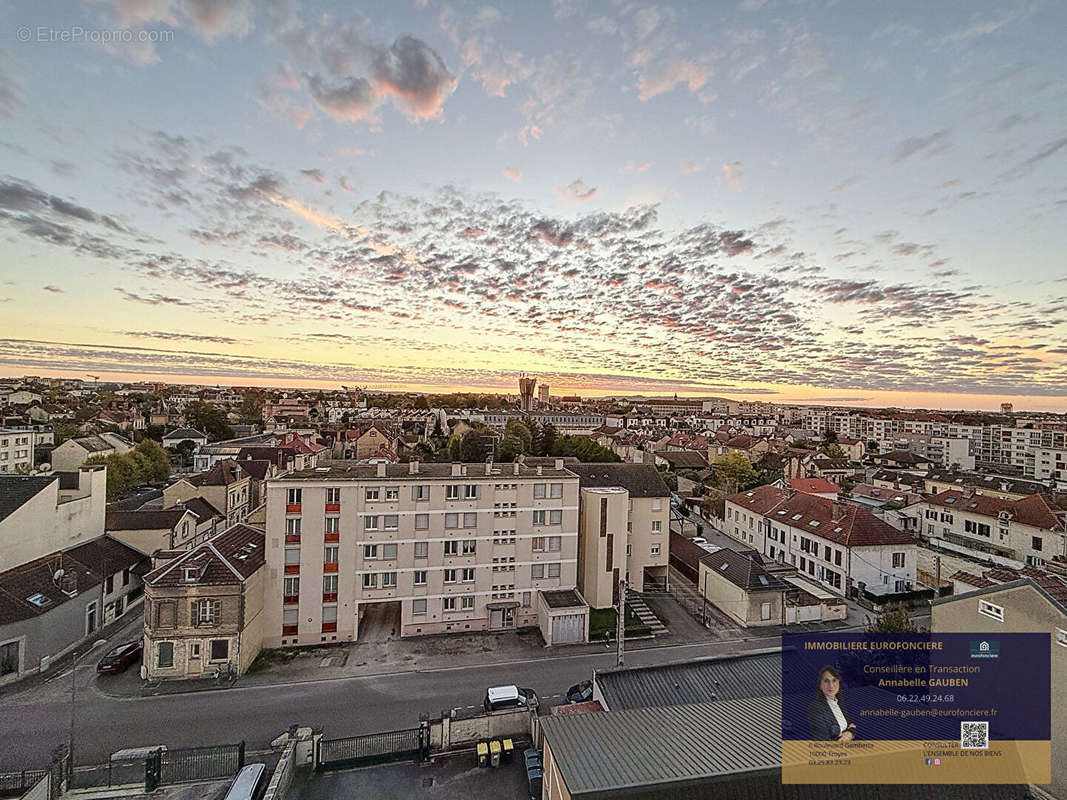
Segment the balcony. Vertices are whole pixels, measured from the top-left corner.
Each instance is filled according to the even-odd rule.
[[[299,574],[300,568],[300,564],[286,564],[284,567],[284,574],[290,575],[295,574]]]
[[[340,539],[340,533],[326,533],[324,536],[324,541],[327,543],[338,543]]]
[[[301,535],[298,533],[287,533],[285,536],[285,543],[287,544],[300,543],[301,539]]]
[[[282,636],[298,635],[298,625],[282,625]]]
[[[295,504],[287,504],[285,508],[286,513],[301,513],[301,506],[300,502]]]
[[[340,503],[325,503],[325,512],[329,513],[334,512],[332,513],[340,512],[341,507]]]
[[[320,630],[324,633],[329,632],[336,632],[337,628],[337,622],[323,622]]]
[[[336,592],[330,593],[323,593],[322,600],[323,603],[332,603],[337,602],[337,598],[338,596]]]
[[[323,573],[329,574],[330,573],[338,573],[338,562],[326,562],[323,566]]]
[[[297,595],[284,595],[283,598],[283,605],[291,605],[298,604],[299,598]]]

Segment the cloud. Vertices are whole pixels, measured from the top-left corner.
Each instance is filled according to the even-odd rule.
[[[562,202],[574,202],[585,203],[597,197],[600,194],[597,188],[587,186],[581,178],[579,178],[566,186],[557,186],[555,190],[557,198]]]
[[[544,132],[540,127],[535,124],[530,124],[521,128],[518,134],[518,140],[523,146],[527,146],[530,139],[538,140],[542,137]]]
[[[702,171],[707,167],[706,162],[687,161],[682,164],[681,171],[684,174],[694,174]]]
[[[12,68],[12,58],[8,50],[0,49],[0,117],[12,118],[24,107],[24,101],[21,80],[17,78]]]
[[[623,168],[619,169],[621,174],[641,174],[643,173],[652,167],[654,162],[651,161],[637,162],[631,160],[626,163]]]
[[[349,179],[345,176],[340,176],[338,180],[339,186],[347,193],[352,195],[356,194],[356,189],[350,185]]]
[[[128,301],[157,306],[159,305],[192,306],[192,302],[180,298],[154,293],[146,295],[141,295],[130,292],[120,287],[115,287],[115,291]]]
[[[948,152],[951,147],[948,131],[943,129],[935,132],[926,137],[914,137],[901,141],[894,149],[891,159],[892,163],[900,163],[916,155],[920,155],[925,158],[943,155]]]
[[[376,112],[378,97],[374,86],[364,77],[349,78],[333,85],[327,85],[323,78],[317,75],[310,75],[307,79],[307,86],[310,96],[321,109],[333,118],[348,121],[372,121],[377,119]]]
[[[418,119],[438,118],[445,100],[454,90],[457,82],[437,53],[425,43],[411,36],[403,36],[395,41],[389,49],[380,51],[374,60],[375,76],[377,80],[379,94],[394,96],[411,117]]]
[[[504,177],[517,183],[521,182],[523,178],[523,173],[521,169],[509,167],[503,170]]]
[[[1032,156],[1001,174],[1000,179],[1014,179],[1029,173],[1033,167],[1042,161],[1055,155],[1067,148],[1067,136],[1061,138],[1048,143]]]
[[[320,169],[314,168],[312,169],[301,169],[300,171],[303,176],[314,183],[319,184],[325,183],[325,173]]]
[[[53,293],[65,293],[65,290],[61,288],[54,285],[46,285],[42,288],[46,291]]]
[[[120,335],[141,338],[146,338],[170,341],[178,341],[201,342],[223,344],[235,344],[243,340],[228,337],[202,334],[197,334],[163,331],[117,331]]]
[[[941,41],[945,43],[966,43],[991,34],[1014,22],[1022,17],[1025,9],[1020,5],[1018,8],[996,19],[976,20],[965,26],[949,33],[942,37]]]
[[[739,190],[743,188],[744,176],[741,161],[735,161],[722,164],[722,169],[723,175],[728,184],[732,187]]]
[[[706,84],[711,74],[710,68],[692,61],[681,59],[671,59],[639,75],[637,84],[639,100],[646,101],[656,96],[670,91],[680,84],[685,84],[690,92],[696,92]]]

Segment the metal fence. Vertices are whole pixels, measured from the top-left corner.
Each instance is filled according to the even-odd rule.
[[[317,751],[316,767],[322,769],[360,766],[406,760],[422,760],[429,752],[429,732],[427,727],[420,727],[358,736],[320,740]]]
[[[0,772],[0,796],[19,796],[34,785],[43,777],[47,770],[25,770],[10,772]]]
[[[245,752],[245,742],[240,743],[205,747],[168,750],[162,751],[159,755],[159,785],[165,785],[235,776],[244,766]]]

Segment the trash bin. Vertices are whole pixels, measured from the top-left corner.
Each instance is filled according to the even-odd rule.
[[[542,794],[543,774],[540,768],[535,767],[527,770],[529,792],[532,798],[541,798]]]
[[[510,762],[514,752],[514,744],[512,738],[506,738],[502,740],[502,751],[501,756],[503,761]]]
[[[476,748],[478,765],[480,767],[487,767],[489,764],[489,751],[487,743],[483,741],[478,743]]]
[[[532,766],[541,767],[542,761],[539,751],[534,748],[529,748],[524,751],[524,755],[526,767],[528,769]]]
[[[497,767],[500,765],[501,753],[501,743],[497,740],[492,740],[489,744],[490,759],[492,767]]]

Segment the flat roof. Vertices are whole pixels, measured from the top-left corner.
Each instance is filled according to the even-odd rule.
[[[565,468],[560,470],[542,467],[540,474],[537,469],[520,465],[517,476],[511,463],[492,463],[489,470],[484,462],[465,464],[466,475],[452,475],[452,463],[433,463],[419,462],[417,473],[411,473],[409,463],[386,464],[385,477],[378,475],[378,464],[362,464],[339,466],[327,466],[295,471],[277,479],[284,482],[331,480],[396,480],[415,481],[427,479],[489,479],[505,481],[510,478],[520,477],[525,479],[540,477],[546,478],[577,479],[577,475]]]

